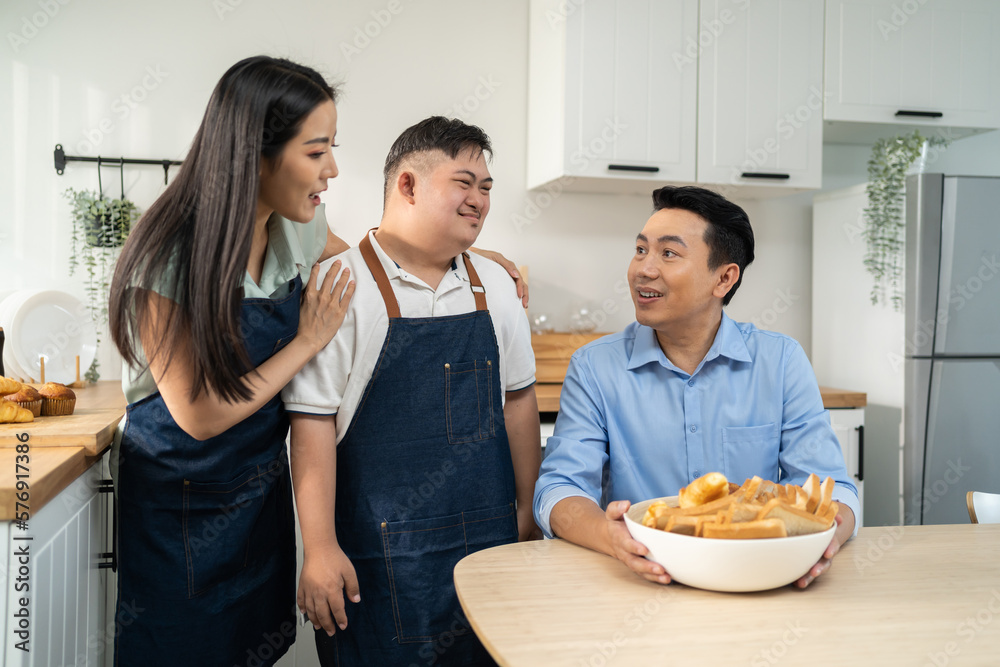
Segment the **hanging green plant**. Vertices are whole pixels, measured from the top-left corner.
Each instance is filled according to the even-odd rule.
[[[905,223],[903,216],[905,181],[908,169],[919,156],[930,147],[947,146],[948,140],[938,137],[925,138],[917,129],[911,134],[881,139],[874,144],[868,164],[867,206],[864,211],[866,250],[864,264],[874,281],[871,293],[872,304],[891,302],[896,311],[901,310],[903,301],[902,291]]]
[[[101,342],[100,334],[108,318],[107,304],[113,269],[121,248],[139,214],[137,206],[127,198],[110,199],[92,190],[76,190],[69,188],[64,194],[70,201],[72,208],[72,227],[69,272],[71,277],[82,264],[86,272],[85,290],[87,297],[87,310],[98,332],[98,348]],[[85,375],[87,382],[96,382],[100,376],[97,355]]]

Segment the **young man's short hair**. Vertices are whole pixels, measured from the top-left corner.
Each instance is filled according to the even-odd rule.
[[[432,151],[441,151],[452,159],[456,158],[462,151],[470,149],[478,151],[488,156],[492,156],[492,147],[488,135],[480,128],[457,119],[450,119],[440,116],[431,116],[404,130],[392,145],[386,159],[383,172],[385,181],[384,194],[386,201],[392,184],[395,180],[401,165],[406,158],[414,154]]]

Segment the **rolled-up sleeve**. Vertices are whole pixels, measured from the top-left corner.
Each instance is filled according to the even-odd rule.
[[[560,409],[553,436],[548,439],[544,458],[535,488],[533,510],[536,522],[548,538],[554,537],[549,519],[553,508],[562,499],[572,497],[586,497],[599,504],[602,492],[602,474],[608,458],[608,438],[605,417],[584,356],[578,351],[571,360],[560,395]]]
[[[782,481],[800,485],[804,483],[811,472],[823,479],[828,476],[834,479],[835,485],[832,499],[851,508],[856,519],[854,534],[857,533],[860,514],[860,504],[856,488],[847,471],[842,450],[830,423],[829,417],[823,406],[822,399],[813,370],[802,348],[794,341],[790,346],[784,359],[785,384],[779,464],[783,477]]]

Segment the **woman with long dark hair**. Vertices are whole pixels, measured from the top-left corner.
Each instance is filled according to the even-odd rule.
[[[337,132],[336,91],[316,71],[286,60],[257,55],[230,67],[216,86],[181,172],[141,219],[129,237],[116,268],[109,307],[111,336],[126,363],[123,385],[129,405],[112,460],[117,490],[119,563],[116,620],[116,665],[271,665],[288,650],[295,637],[295,545],[292,494],[285,447],[288,421],[278,392],[333,337],[342,322],[355,287],[346,274],[334,285],[335,269],[318,286],[314,264],[348,248],[327,229],[318,196],[339,172],[331,150]]]

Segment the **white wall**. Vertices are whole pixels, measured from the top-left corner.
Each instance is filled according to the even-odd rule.
[[[632,304],[620,288],[636,235],[650,212],[649,197],[570,194],[559,196],[529,227],[519,228],[514,220],[538,201],[526,188],[527,0],[496,2],[384,0],[309,2],[305,0],[178,0],[168,3],[138,3],[122,0],[52,1],[48,17],[40,0],[5,0],[0,9],[0,92],[0,291],[34,287],[64,290],[84,298],[80,279],[67,276],[69,208],[61,193],[66,187],[97,187],[96,166],[71,162],[64,177],[54,174],[52,148],[61,142],[70,154],[183,159],[213,86],[227,67],[243,57],[259,53],[287,56],[311,65],[345,84],[340,114],[337,156],[342,172],[325,196],[333,230],[352,243],[379,220],[381,209],[381,167],[388,148],[401,130],[431,113],[455,114],[486,129],[495,143],[493,208],[479,242],[529,266],[532,280],[531,314],[545,313],[563,329],[574,307],[588,305],[608,318],[602,330],[618,330],[633,319]],[[808,349],[810,313],[810,240],[808,199],[746,203],[758,238],[757,258],[729,311],[738,319],[750,319],[798,338]],[[162,171],[157,166],[126,169],[126,193],[144,209],[162,189]],[[105,343],[102,355],[104,378],[117,377],[117,365]],[[104,169],[104,183],[117,195],[118,170]]]

